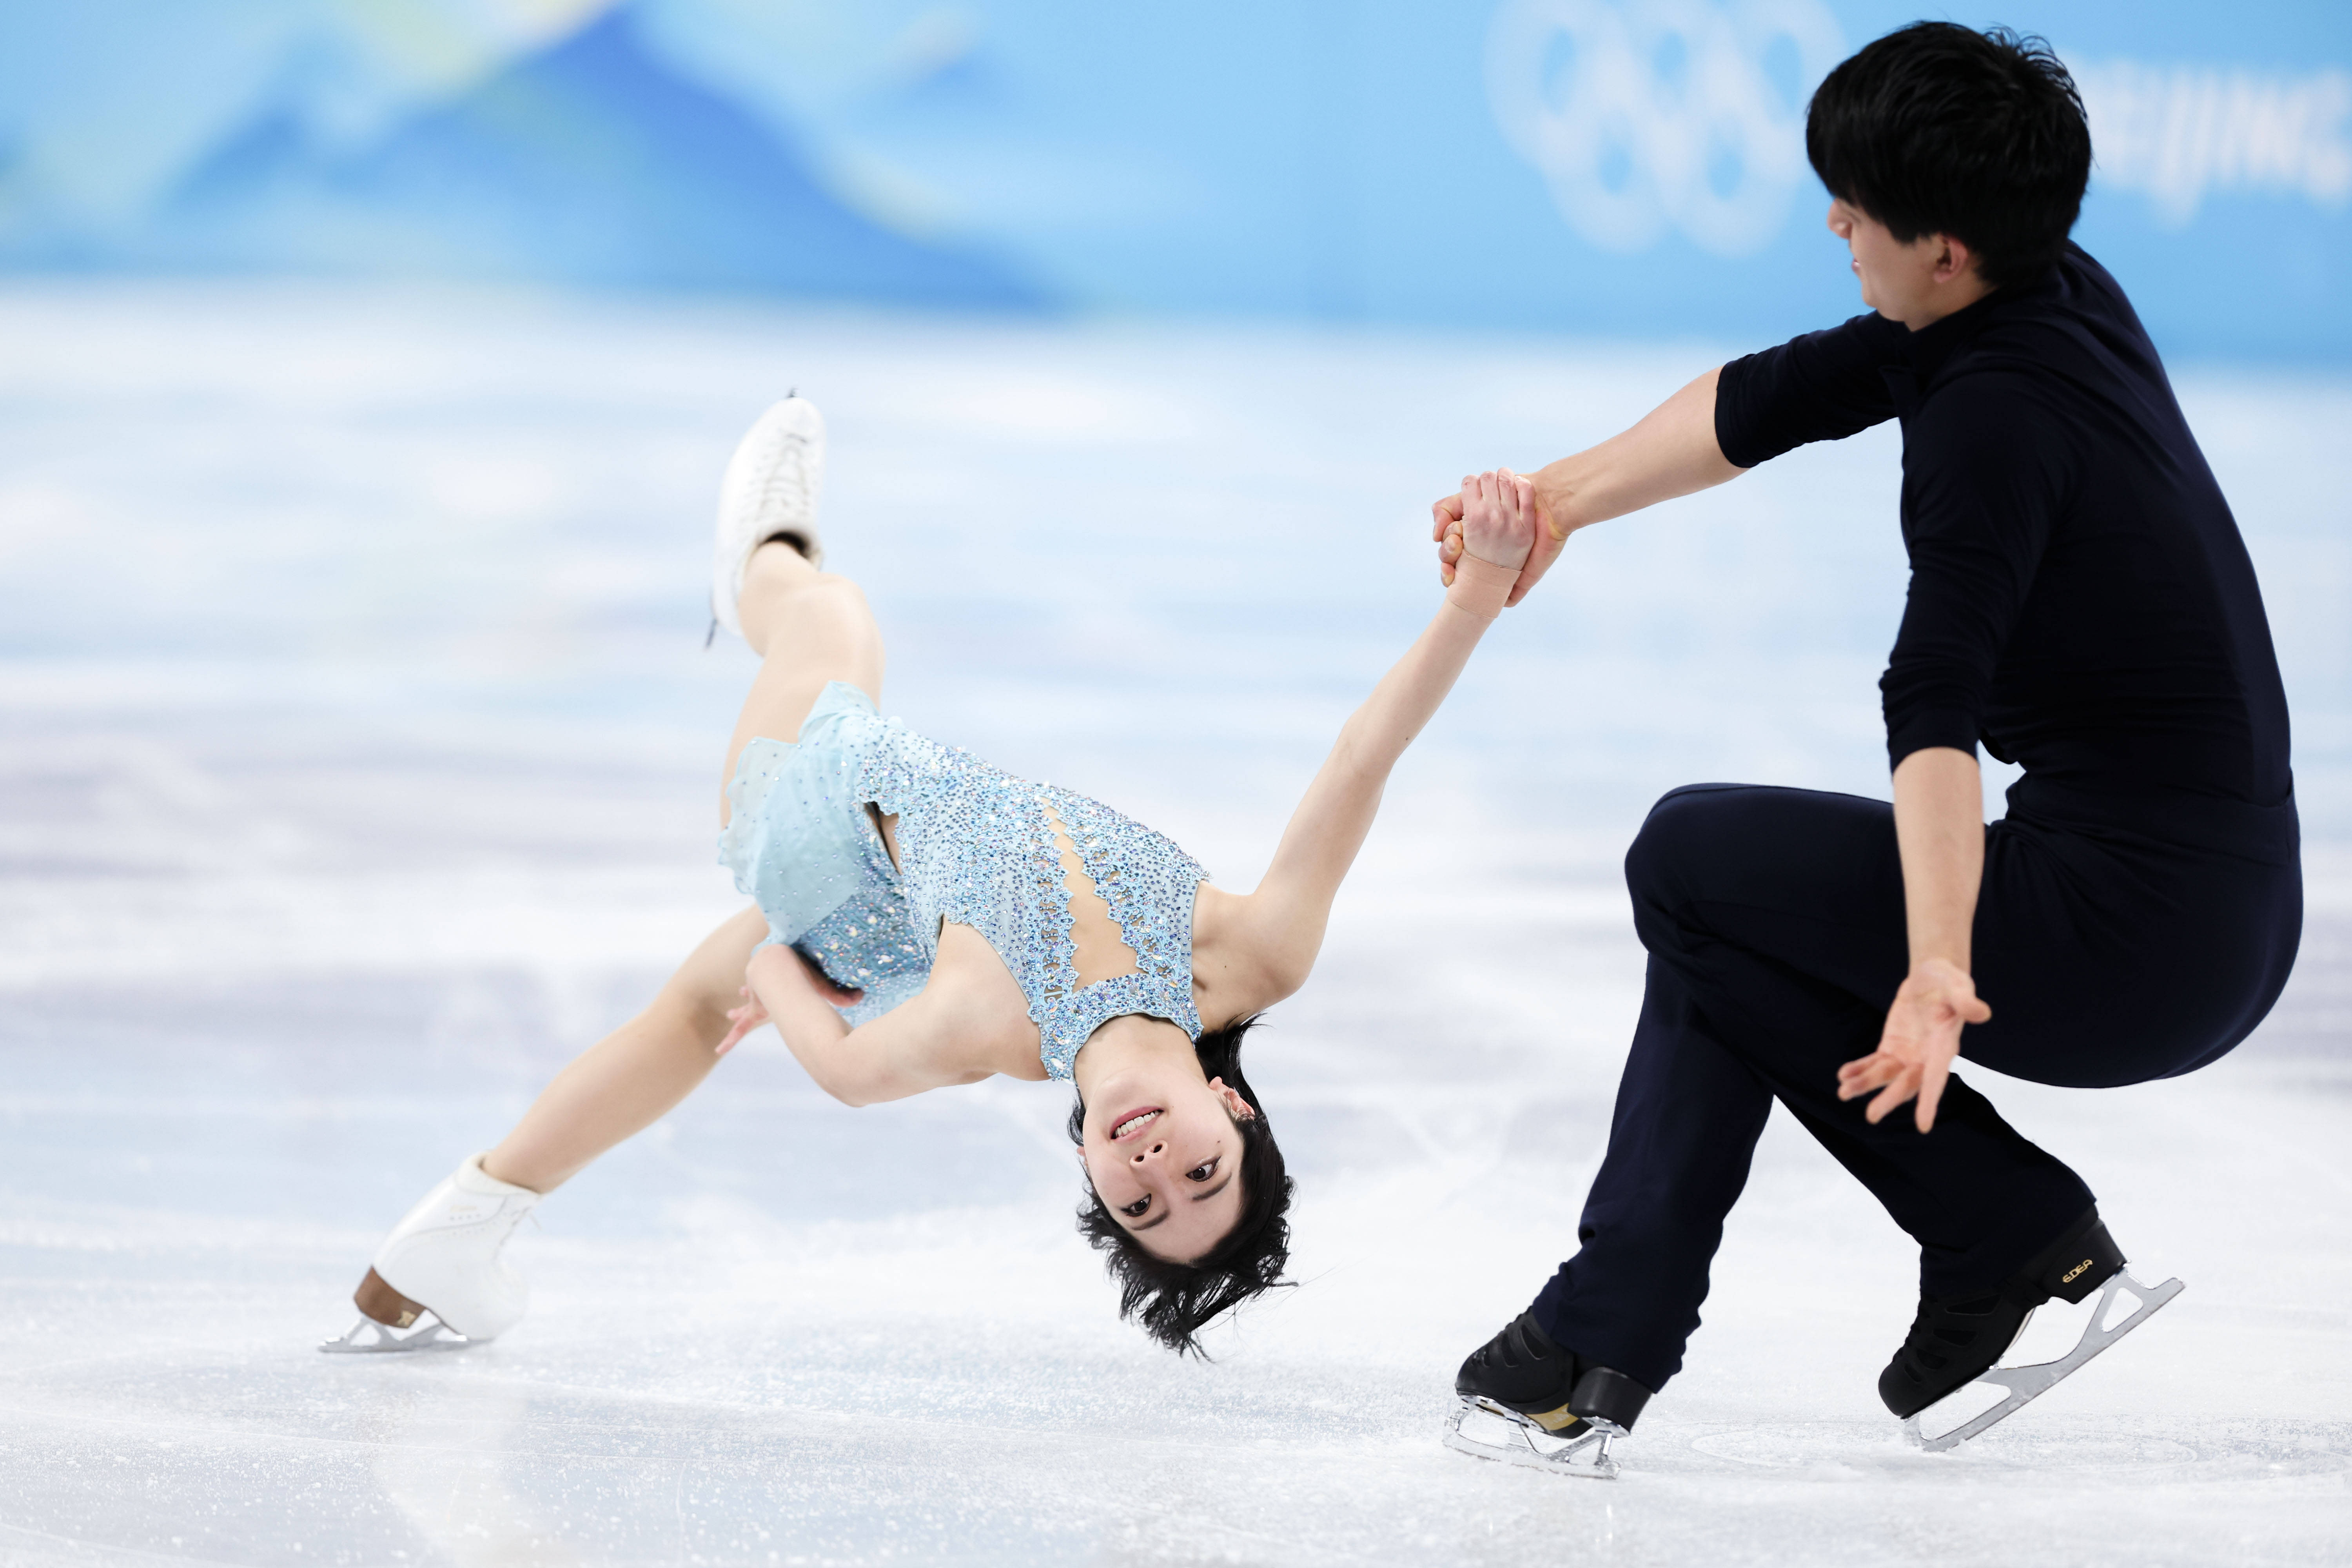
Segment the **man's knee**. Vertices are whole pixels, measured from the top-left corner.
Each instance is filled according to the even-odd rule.
[[[1667,907],[1686,891],[1693,867],[1710,859],[1704,846],[1719,833],[1721,820],[1749,786],[1713,784],[1682,785],[1658,799],[1628,849],[1624,863],[1625,879],[1637,909]]]

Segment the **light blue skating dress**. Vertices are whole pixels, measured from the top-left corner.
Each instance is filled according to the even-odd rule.
[[[1192,995],[1192,936],[1195,893],[1208,873],[1167,837],[1091,799],[1055,786],[1024,781],[881,717],[865,693],[844,682],[828,684],[793,743],[760,737],[747,743],[727,791],[730,817],[719,840],[719,859],[769,920],[771,941],[791,944],[840,985],[866,993],[844,1016],[855,1026],[871,1020],[919,992],[928,977],[943,921],[971,926],[991,943],[1020,986],[1041,1034],[1041,1058],[1051,1078],[1068,1079],[1077,1050],[1104,1021],[1127,1014],[1146,1015],[1176,1023],[1196,1040],[1202,1029]],[[1048,810],[1061,825],[1137,961],[1137,972],[1081,986],[1076,968],[1068,894]],[[895,866],[865,806],[895,816],[903,871]]]

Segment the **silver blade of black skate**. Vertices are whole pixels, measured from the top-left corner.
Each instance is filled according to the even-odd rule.
[[[416,1353],[463,1349],[480,1342],[457,1332],[427,1310],[409,1330],[402,1331],[363,1316],[341,1337],[320,1342],[316,1348],[325,1353]]]
[[[1472,1457],[1562,1476],[1601,1479],[1616,1479],[1619,1468],[1608,1451],[1612,1439],[1624,1435],[1624,1429],[1609,1421],[1592,1420],[1590,1430],[1549,1453],[1537,1449],[1531,1433],[1538,1429],[1522,1415],[1488,1403],[1457,1395],[1455,1406],[1448,1417],[1443,1442],[1445,1447]],[[1499,1417],[1510,1425],[1520,1439],[1516,1443],[1488,1443],[1465,1435],[1460,1429],[1465,1416],[1475,1413]]]
[[[2145,1286],[2121,1271],[2107,1283],[2075,1349],[2057,1360],[2016,1367],[1992,1367],[1963,1388],[1985,1383],[2009,1391],[2000,1404],[1948,1432],[1932,1438],[1922,1436],[1916,1413],[1904,1422],[1904,1435],[1909,1442],[1927,1452],[1942,1452],[1982,1434],[2084,1365],[2147,1320],[2186,1288],[2178,1277],[2154,1287]],[[2140,1302],[2130,1316],[2108,1329],[2101,1327],[2116,1295],[2127,1291]]]

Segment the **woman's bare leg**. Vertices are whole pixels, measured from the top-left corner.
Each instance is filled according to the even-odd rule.
[[[571,1062],[549,1085],[513,1130],[482,1162],[485,1172],[495,1178],[543,1193],[553,1189],[604,1152],[665,1115],[703,1080],[718,1059],[713,1049],[728,1030],[727,1010],[735,1005],[750,953],[769,934],[765,918],[752,906],[717,928],[677,969],[646,1009]]]
[[[751,907],[716,929],[680,966],[647,1008],[567,1066],[483,1163],[492,1177],[543,1193],[562,1184],[604,1152],[667,1113],[701,1082],[718,1060],[714,1048],[726,1035],[751,951],[769,934],[765,919]],[[787,544],[761,546],[751,557],[739,609],[744,634],[762,661],[727,751],[720,814],[726,814],[723,788],[744,745],[755,736],[793,739],[827,681],[845,680],[878,700],[884,665],[883,642],[860,590],[848,577],[819,572]]]
[[[762,659],[727,751],[722,776],[721,821],[725,819],[724,786],[733,775],[741,749],[755,736],[792,741],[825,685],[836,679],[856,687],[879,704],[885,661],[883,640],[860,588],[847,576],[818,571],[788,544],[762,545],[751,558],[738,610],[746,640]]]

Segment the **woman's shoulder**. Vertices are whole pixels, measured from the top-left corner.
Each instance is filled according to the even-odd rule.
[[[1192,972],[1194,1003],[1204,1027],[1214,1029],[1234,1019],[1254,1014],[1296,993],[1307,976],[1277,962],[1285,944],[1270,939],[1263,925],[1268,915],[1253,894],[1236,894],[1203,880],[1197,888],[1193,905]]]

